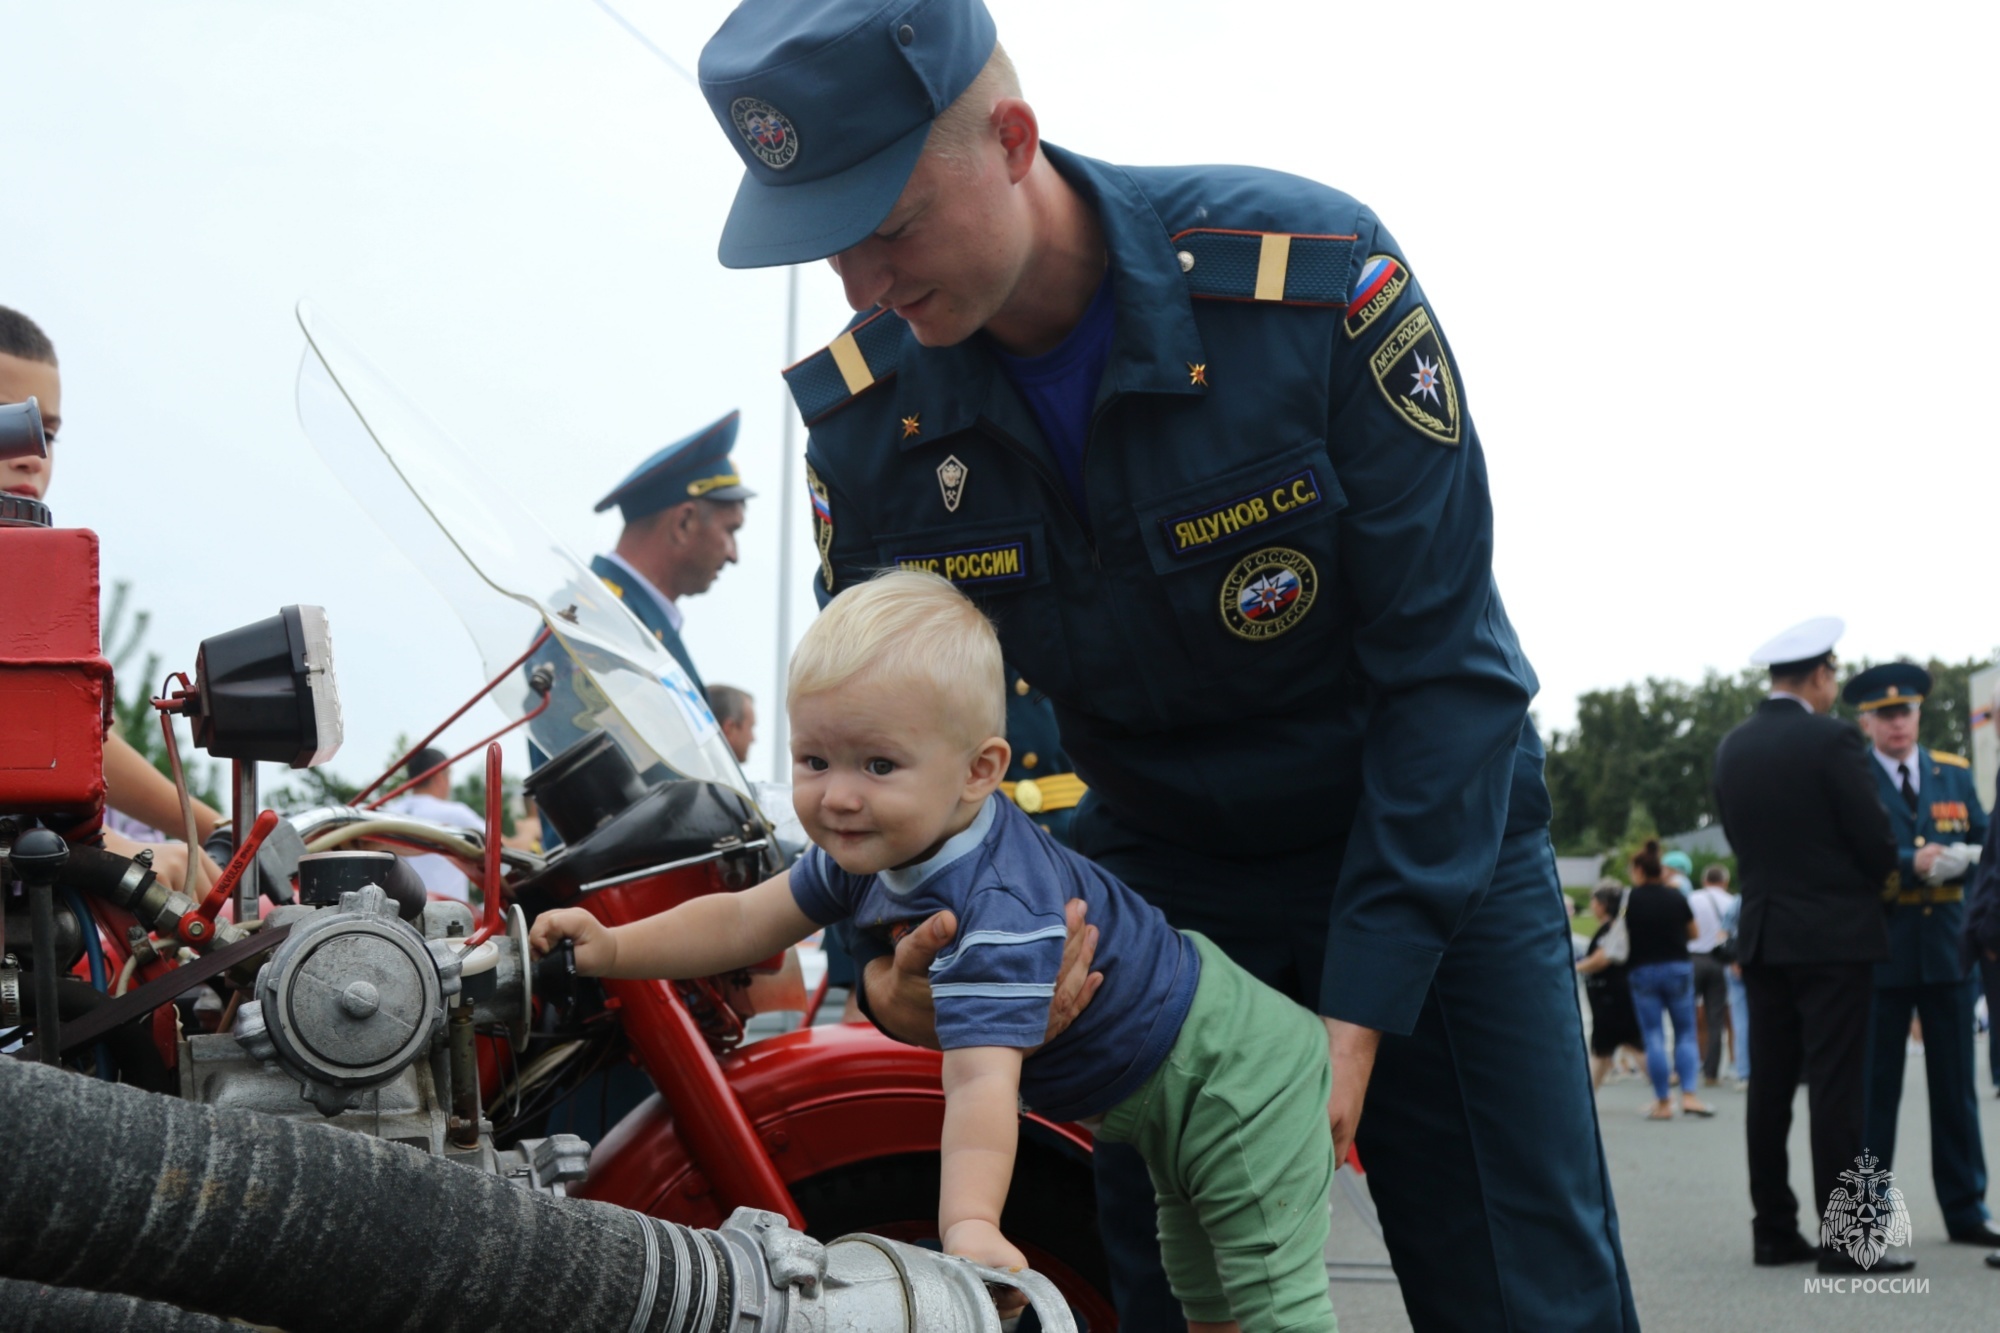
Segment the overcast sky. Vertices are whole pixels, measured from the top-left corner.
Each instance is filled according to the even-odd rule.
[[[1987,655],[2000,640],[1993,586],[2000,452],[1982,393],[1994,366],[1993,6],[1772,4],[1432,3],[1420,7],[989,0],[1050,141],[1131,163],[1243,161],[1317,177],[1372,203],[1400,241],[1452,344],[1493,478],[1501,588],[1541,682],[1544,723],[1568,724],[1578,692],[1644,677],[1739,668],[1758,641],[1811,614],[1847,617],[1846,655]],[[426,730],[483,681],[479,660],[446,607],[321,464],[296,425],[294,302],[308,296],[583,555],[609,545],[617,522],[589,507],[644,455],[735,407],[743,411],[739,468],[755,488],[740,565],[687,607],[690,647],[705,676],[773,698],[784,347],[784,274],[722,270],[714,246],[741,167],[698,95],[587,0],[530,3],[0,0],[7,110],[0,114],[0,298],[45,326],[63,360],[66,423],[52,497],[58,521],[102,534],[104,581],[131,580],[168,666],[190,667],[200,638],[308,601],[330,611],[350,740],[333,768],[354,779],[383,760],[397,732]],[[620,5],[687,67],[729,6],[711,0]],[[802,352],[823,344],[846,317],[838,283],[821,265],[803,272]],[[796,630],[810,614],[811,541],[795,542]],[[484,708],[456,731],[468,742],[499,720]]]

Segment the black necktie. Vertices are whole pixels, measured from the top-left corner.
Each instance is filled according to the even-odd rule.
[[[1918,807],[1918,794],[1911,782],[1908,766],[1904,763],[1899,763],[1896,768],[1901,779],[1901,792],[1908,811],[1914,816]]]

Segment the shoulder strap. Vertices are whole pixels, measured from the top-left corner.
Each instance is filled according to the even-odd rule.
[[[804,421],[810,426],[848,404],[852,399],[894,375],[898,348],[906,334],[906,325],[884,308],[845,331],[830,344],[782,372]]]
[[[1345,308],[1351,296],[1353,249],[1358,237],[1350,235],[1310,235],[1200,228],[1181,232],[1172,238],[1192,295],[1199,298]]]

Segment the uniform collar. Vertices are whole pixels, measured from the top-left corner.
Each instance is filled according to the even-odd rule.
[[[612,565],[645,592],[658,605],[671,628],[678,634],[684,622],[684,615],[673,600],[667,597],[642,573],[614,552],[601,554],[600,559]]]
[[[1898,763],[1906,765],[1914,788],[1921,790],[1923,773],[1927,763],[1927,756],[1921,746],[1914,747],[1907,758],[1899,761],[1890,758],[1880,750],[1871,746],[1871,753],[1895,787],[1900,783],[1901,776],[1897,771]]]
[[[1128,174],[1119,168],[1045,143],[1041,147],[1053,167],[1092,206],[1104,231],[1117,310],[1112,349],[1098,397],[1100,402],[1118,393],[1202,394],[1205,390],[1194,383],[1193,368],[1207,361],[1187,285],[1168,228]],[[918,433],[903,432],[900,444],[906,450],[963,430],[983,415],[1010,430],[1033,428],[1022,405],[981,338],[976,335],[953,347],[930,349],[907,339],[897,366],[899,415],[918,418]]]

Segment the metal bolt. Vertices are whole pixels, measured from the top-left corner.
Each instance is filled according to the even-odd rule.
[[[366,979],[357,979],[349,984],[342,992],[340,1003],[344,1012],[356,1019],[366,1019],[376,1013],[380,1005],[379,990]]]

